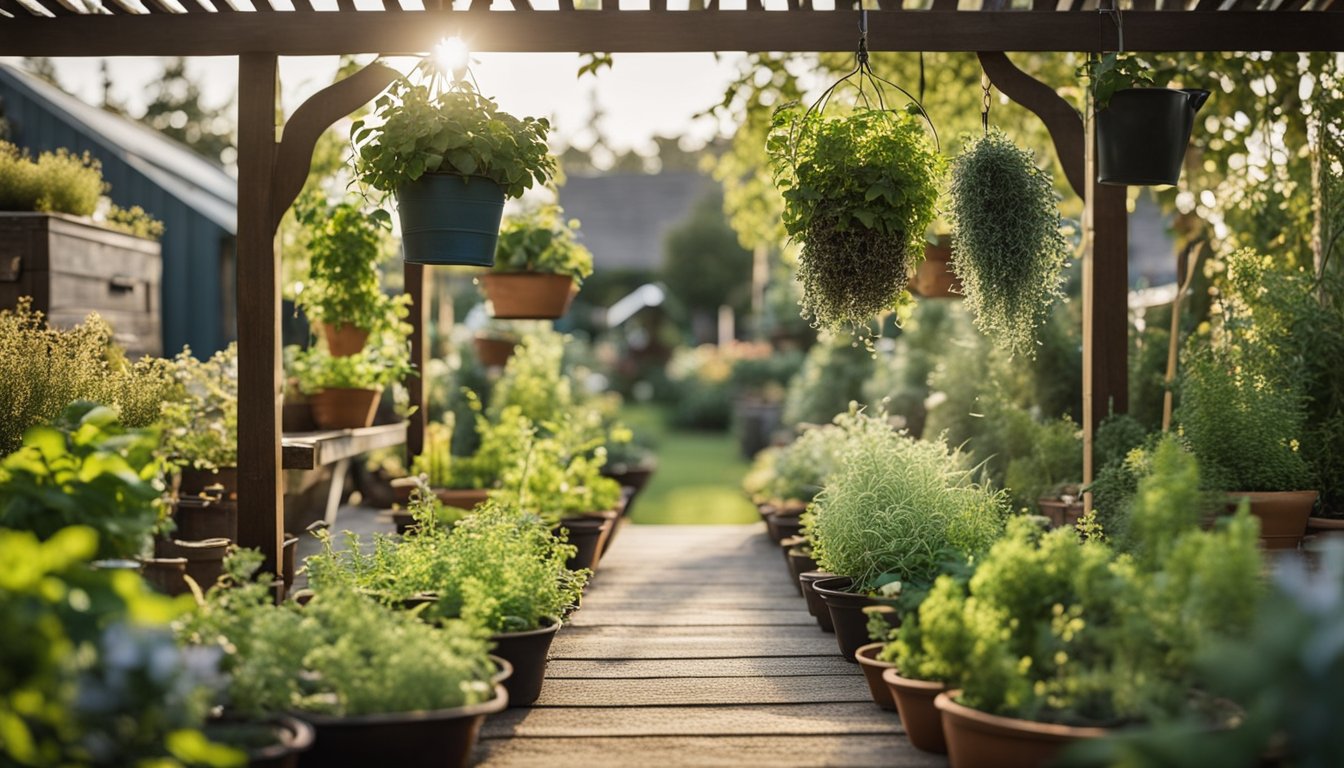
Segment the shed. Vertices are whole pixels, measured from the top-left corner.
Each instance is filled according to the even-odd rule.
[[[168,355],[188,344],[197,355],[207,355],[224,347],[236,335],[234,290],[237,180],[225,170],[185,146],[127,118],[94,107],[48,83],[11,66],[0,63],[0,114],[8,124],[10,140],[34,153],[65,147],[80,153],[87,151],[101,162],[104,176],[110,186],[109,197],[121,207],[139,205],[166,225],[162,242],[161,323],[163,348]]]

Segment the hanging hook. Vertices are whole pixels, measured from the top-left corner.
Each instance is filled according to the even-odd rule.
[[[1118,44],[1117,53],[1124,53],[1125,49],[1124,44],[1123,22],[1122,11],[1119,4],[1119,0],[1111,0],[1111,4],[1109,8],[1098,6],[1099,12],[1109,15],[1117,28]]]
[[[989,116],[991,105],[991,89],[992,85],[987,73],[982,71],[981,81],[982,93],[982,129],[985,135],[988,135],[989,121]]]
[[[864,67],[868,65],[869,55],[867,45],[868,29],[867,8],[861,8],[861,14],[859,23],[860,37],[858,48],[856,56],[860,67]]]

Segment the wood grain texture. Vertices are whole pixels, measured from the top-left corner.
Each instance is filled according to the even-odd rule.
[[[846,676],[835,675],[780,677],[771,675],[749,678],[667,678],[654,680],[640,679],[569,679],[546,684],[535,707],[658,707],[725,705],[789,704],[801,701],[813,703],[864,703],[870,701],[870,694],[856,666],[853,674]]]
[[[919,752],[894,731],[889,735],[859,735],[777,736],[747,735],[728,737],[652,737],[618,738],[485,739],[478,747],[475,765],[479,768],[571,768],[593,768],[597,766],[656,766],[660,768],[743,768],[747,766],[769,766],[773,768],[821,768],[832,766],[847,768],[944,768],[947,764],[946,757]]]
[[[855,665],[844,660],[837,654],[821,656],[773,656],[750,658],[635,659],[607,659],[603,660],[555,659],[549,663],[547,677],[556,679],[573,678],[596,679],[607,678],[650,679],[692,677],[710,677],[727,678],[773,676],[778,677],[831,675],[854,676]]]
[[[867,702],[847,703],[697,707],[594,708],[586,709],[566,708],[514,709],[490,718],[483,727],[482,738],[537,738],[635,736],[732,736],[748,733],[786,735],[807,735],[888,734],[899,731],[899,717]]]

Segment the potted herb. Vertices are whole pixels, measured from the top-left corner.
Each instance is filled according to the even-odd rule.
[[[238,366],[236,343],[231,345],[202,362],[185,349],[173,359],[171,371],[178,388],[161,405],[162,450],[178,468],[177,493],[183,497],[198,497],[212,489],[226,501],[235,501],[237,492]],[[237,536],[219,532],[230,539]]]
[[[386,343],[379,347],[346,357],[336,357],[323,347],[316,346],[296,355],[290,375],[295,378],[301,391],[310,398],[313,418],[318,429],[331,430],[362,428],[372,424],[379,399],[385,386],[398,381],[413,372],[407,347],[399,343]]]
[[[802,243],[797,278],[803,287],[802,312],[817,327],[832,330],[848,329],[871,337],[870,320],[909,303],[907,283],[924,252],[925,234],[934,217],[943,162],[917,118],[905,112],[860,109],[841,117],[825,117],[819,109],[799,115],[795,109],[777,111],[767,146],[775,182],[784,199],[783,222],[789,237]]]
[[[577,239],[578,220],[565,220],[559,205],[546,205],[511,217],[505,221],[498,241],[493,272],[481,276],[479,280],[490,303],[492,317],[504,319],[557,319],[566,312],[577,289],[593,271],[592,254]]]
[[[423,594],[434,597],[422,610],[422,618],[435,620],[460,618],[489,632],[497,653],[511,664],[515,673],[504,683],[512,706],[529,706],[541,692],[548,650],[564,615],[576,605],[589,572],[568,570],[565,563],[575,550],[536,516],[491,503],[463,516],[451,529],[424,518],[414,532],[398,541],[388,537],[376,537],[372,553],[360,547],[359,537],[348,533],[348,546],[337,553],[329,537],[324,538],[325,551],[307,560],[310,583],[320,599],[326,590],[339,586],[370,590],[386,602],[400,602]]]
[[[1153,73],[1141,59],[1121,53],[1108,53],[1080,67],[1079,75],[1088,82],[1096,110],[1097,158],[1099,183],[1121,185],[1173,185],[1177,183],[1196,113],[1211,94],[1206,90],[1157,87]]]
[[[362,352],[370,334],[400,324],[408,312],[409,296],[389,297],[382,291],[377,264],[383,253],[390,222],[384,217],[371,216],[357,203],[348,200],[330,204],[308,197],[295,206],[296,217],[308,232],[308,277],[296,300],[309,320],[319,327],[332,355],[342,357]]]
[[[951,176],[952,264],[978,328],[1010,352],[1035,357],[1036,330],[1049,319],[1053,302],[1062,295],[1061,284],[1071,248],[1063,233],[1053,181],[1048,173],[1037,165],[1031,152],[1018,147],[997,128],[971,141],[953,163]]]
[[[356,150],[355,167],[363,183],[397,199],[405,260],[414,263],[492,266],[505,198],[519,198],[529,187],[551,181],[557,168],[547,146],[548,120],[529,117],[520,119],[500,110],[494,100],[477,93],[467,81],[458,79],[446,90],[436,93],[431,84],[416,84],[405,78],[397,81],[375,103],[376,126],[359,119],[351,128]]]
[[[294,711],[315,727],[315,746],[300,759],[300,766],[354,765],[467,766],[482,719],[507,705],[507,692],[491,680],[495,670],[487,655],[486,641],[466,622],[448,621],[433,627],[409,613],[384,607],[371,597],[340,586],[327,589],[302,606],[292,601],[276,605],[266,584],[249,578],[261,562],[258,553],[237,556],[230,562],[231,583],[212,587],[199,611],[185,619],[179,633],[186,643],[224,650],[223,671],[229,676],[223,702],[225,713],[248,720]]]
[[[839,448],[846,436],[845,430],[836,423],[822,426],[804,427],[801,435],[792,443],[778,449],[774,456],[772,478],[761,490],[770,505],[766,519],[768,533],[777,543],[797,534],[802,530],[801,516],[809,504],[822,489],[828,476],[836,468]]]

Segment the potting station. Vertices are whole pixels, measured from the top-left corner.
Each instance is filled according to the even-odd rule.
[[[1341,765],[1335,722],[1344,664],[1344,148],[1344,0],[1078,0],[1003,2],[650,1],[0,0],[0,52],[29,62],[0,76],[0,639],[0,765],[792,766]],[[738,75],[704,112],[728,127],[696,155],[672,140],[654,158],[560,149],[553,118],[511,115],[474,78],[470,53],[582,53],[580,77],[623,66],[619,54],[743,52]],[[173,159],[185,148],[114,126],[107,64],[102,117],[31,80],[52,59],[236,56],[236,191],[213,189],[226,174]],[[709,193],[674,226],[646,223],[664,264],[633,277],[611,268],[603,229],[641,209],[628,177],[605,204],[566,190],[566,178],[684,173]],[[287,113],[280,57],[366,56]],[[211,272],[180,254],[220,243],[181,235],[145,189],[234,227]],[[234,299],[208,333],[168,327],[217,293]],[[231,334],[236,342],[178,351],[162,341]]]

